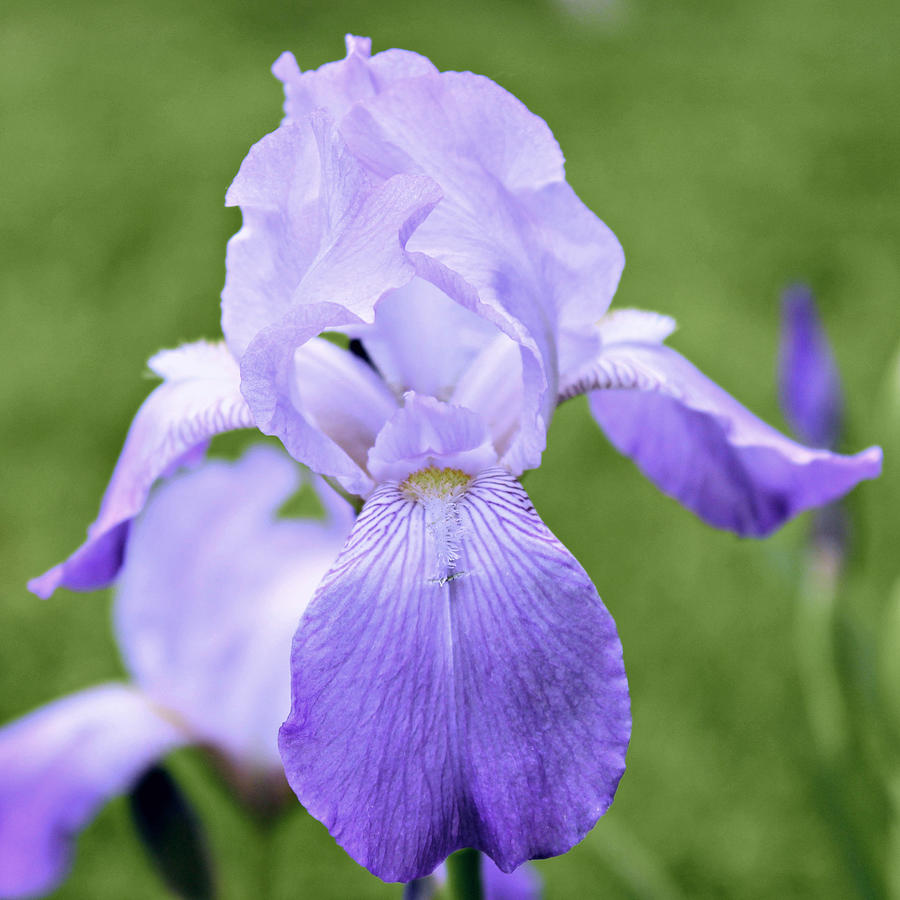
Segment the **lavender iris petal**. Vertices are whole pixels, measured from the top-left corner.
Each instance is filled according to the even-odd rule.
[[[129,529],[127,553],[115,600],[116,637],[134,685],[105,684],[56,701],[0,729],[0,896],[25,896],[50,890],[66,874],[72,837],[108,798],[129,788],[147,767],[177,745],[197,742],[214,750],[249,801],[289,797],[277,748],[277,730],[289,707],[291,635],[317,584],[343,545],[354,517],[350,506],[315,480],[326,515],[324,520],[276,518],[277,511],[300,485],[300,470],[290,458],[271,447],[256,447],[236,463],[210,462],[161,486]]]
[[[638,388],[597,390],[590,394],[591,411],[613,444],[624,454],[631,457],[654,483],[710,524],[748,536],[764,536],[801,511],[833,501],[854,487],[860,480],[877,477],[881,470],[881,451],[876,446],[851,457],[800,446],[761,421],[677,353],[664,345],[622,345],[620,359],[658,377],[658,385],[650,389]]]
[[[485,900],[540,900],[541,894],[541,880],[533,866],[526,864],[520,867],[511,873],[502,872],[490,858],[482,860],[482,879],[484,887]]]
[[[428,59],[411,51],[392,49],[371,56],[371,39],[347,34],[345,40],[347,54],[345,59],[325,64],[316,70],[302,72],[291,52],[283,53],[273,65],[272,72],[284,83],[286,119],[295,121],[303,119],[319,108],[326,108],[335,116],[345,114],[352,103],[373,96],[395,80],[433,74],[438,71]]]
[[[229,245],[228,274],[223,295],[223,329],[233,351],[241,357],[245,391],[261,428],[282,438],[291,453],[316,468],[322,460],[349,490],[371,491],[316,450],[286,395],[291,353],[317,332],[305,328],[318,313],[297,310],[329,301],[346,311],[319,316],[320,328],[340,328],[365,340],[365,323],[374,323],[371,353],[388,361],[381,371],[396,394],[408,388],[449,400],[465,365],[501,333],[520,346],[521,359],[510,374],[521,385],[501,427],[504,463],[516,473],[538,464],[556,395],[557,332],[582,330],[608,307],[623,264],[621,248],[609,229],[584,207],[565,182],[562,154],[545,123],[499,86],[472,73],[439,73],[424,58],[395,49],[370,57],[368,40],[349,38],[347,59],[301,74],[291,56],[280,57],[274,71],[285,82],[287,119],[280,129],[253,147],[229,193],[227,202],[241,205],[245,225]],[[420,179],[421,203],[405,206],[413,191],[382,207],[384,230],[379,240],[336,235],[348,252],[323,252],[336,238],[318,223],[345,225],[353,217],[333,215],[334,208],[362,209],[368,195],[399,179]],[[435,353],[420,345],[420,360],[409,352],[420,334],[422,317],[414,313],[404,325],[390,322],[389,310],[398,295],[417,283],[455,311]],[[340,266],[343,257],[364,268],[350,279]],[[323,107],[331,117],[333,130],[326,136]],[[386,330],[391,332],[389,348],[377,345]]]
[[[582,838],[611,803],[622,769],[631,726],[628,693],[616,629],[585,572],[541,522],[519,484],[502,469],[489,469],[472,479],[450,511],[458,537],[449,575],[437,577],[451,558],[436,551],[436,544],[448,537],[429,516],[428,504],[416,502],[395,483],[379,487],[367,502],[343,551],[322,583],[295,636],[292,656],[293,705],[279,737],[286,774],[299,798],[355,859],[386,881],[408,881],[428,873],[453,850],[471,845],[490,855],[505,872],[530,858],[563,853]]]
[[[213,435],[233,429],[253,427],[254,421],[241,394],[238,366],[224,346],[201,341],[157,354],[149,363],[152,370],[164,379],[143,404],[135,417],[103,500],[97,520],[89,528],[87,541],[66,560],[29,583],[29,589],[41,597],[48,597],[60,585],[76,590],[90,590],[106,586],[114,579],[121,565],[131,519],[140,512],[155,481],[181,465],[202,458],[207,442]]]
[[[620,310],[609,315],[598,325],[603,345],[598,356],[566,373],[561,382],[560,401],[587,391],[593,415],[617,449],[634,460],[648,478],[710,524],[748,536],[765,536],[802,510],[830,503],[853,488],[859,481],[880,475],[882,451],[876,446],[850,457],[799,445],[757,418],[675,351],[661,343],[674,330],[674,322],[667,317],[635,310]]]
[[[49,891],[60,881],[69,865],[74,835],[92,818],[98,808],[111,797],[129,788],[147,766],[187,739],[185,734],[158,713],[144,696],[126,685],[106,684],[57,700],[0,730],[0,897],[29,897]]]
[[[318,582],[342,546],[353,518],[350,506],[338,498],[341,508],[329,520],[273,519],[276,510],[300,485],[300,469],[284,454],[268,447],[255,447],[237,463],[209,462],[197,471],[163,486],[133,528],[126,564],[122,572],[114,610],[116,635],[127,667],[137,685],[160,706],[170,710],[189,725],[195,740],[214,746],[239,769],[278,774],[280,767],[276,743],[277,730],[289,707],[289,662],[291,634]]]
[[[803,440],[817,447],[834,447],[839,435],[842,416],[842,401],[840,380],[834,358],[809,289],[798,285],[785,292],[782,307],[782,326],[779,359],[779,381],[781,405],[792,430]]]

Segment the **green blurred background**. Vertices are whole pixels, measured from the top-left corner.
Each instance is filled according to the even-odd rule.
[[[632,690],[634,727],[629,766],[612,809],[580,846],[563,858],[538,863],[548,897],[880,897],[900,851],[887,788],[899,785],[890,728],[900,723],[900,617],[887,608],[897,574],[898,488],[889,449],[900,451],[886,378],[900,333],[900,114],[900,6],[893,0],[830,0],[620,0],[575,6],[543,2],[237,2],[5,0],[0,18],[0,171],[3,322],[0,335],[3,458],[0,635],[0,722],[47,700],[123,672],[108,626],[109,596],[61,593],[44,603],[25,593],[24,581],[72,551],[92,518],[131,417],[152,384],[142,377],[145,361],[156,349],[217,332],[226,239],[239,227],[239,212],[223,209],[223,194],[250,144],[279,123],[281,91],[267,68],[282,50],[292,49],[304,69],[342,56],[345,31],[372,35],[375,50],[397,45],[427,54],[441,69],[471,69],[497,80],[548,121],[566,153],[570,183],[620,237],[628,261],[616,302],[673,313],[682,327],[671,343],[763,417],[783,427],[775,401],[774,366],[780,290],[793,279],[806,280],[817,294],[844,378],[849,414],[846,449],[884,443],[887,475],[852,495],[854,556],[837,598],[834,624],[817,658],[799,602],[808,522],[800,519],[766,542],[742,540],[709,529],[655,490],[607,444],[579,399],[560,409],[542,467],[526,485],[544,519],[589,571],[619,625]],[[337,849],[324,829],[298,810],[276,831],[272,897],[399,897],[399,887],[379,884]],[[73,872],[58,896],[72,898],[165,897],[129,825],[126,803],[118,799],[82,835]],[[225,898],[258,897],[263,847],[197,755],[185,751],[172,763],[208,824]],[[824,671],[839,677],[845,725],[836,757],[823,759],[808,723],[803,654]]]

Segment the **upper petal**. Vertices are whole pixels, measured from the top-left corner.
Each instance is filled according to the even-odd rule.
[[[407,284],[381,298],[376,307],[374,323],[351,329],[353,336],[361,340],[374,365],[398,397],[409,390],[444,400],[449,399],[456,385],[478,354],[498,333],[498,329],[487,321],[459,304],[422,278],[415,278]]]
[[[404,396],[404,407],[397,411],[379,434],[369,454],[369,470],[377,482],[401,481],[414,471],[429,467],[452,468],[474,475],[497,462],[497,456],[482,418],[470,410],[410,392]]]
[[[630,730],[628,693],[616,629],[585,572],[541,522],[519,484],[501,469],[481,473],[443,509],[411,499],[396,485],[384,485],[370,497],[340,556],[323,581],[295,636],[292,658],[294,705],[279,737],[286,773],[305,808],[325,823],[348,853],[384,880],[408,880],[425,875],[454,849],[470,846],[483,850],[506,872],[527,859],[563,853],[584,836],[610,804],[621,774]],[[460,542],[450,578],[434,579],[435,544],[449,527]]]
[[[880,475],[881,451],[877,446],[850,457],[800,446],[764,423],[706,377],[677,352],[660,344],[623,342],[609,345],[597,360],[597,379],[581,387],[590,391],[591,411],[614,445],[633,460],[663,490],[711,524],[750,536],[764,536],[804,509],[834,501],[863,480]]]
[[[563,157],[547,125],[510,94],[483,76],[452,72],[395,82],[377,95],[353,106],[339,126],[352,152],[374,171],[382,173],[421,171],[437,180],[443,191],[443,200],[412,236],[407,248],[420,254],[417,272],[463,305],[494,323],[534,357],[540,373],[523,398],[530,409],[521,424],[522,439],[534,442],[533,427],[547,427],[556,389],[558,338],[561,329],[577,329],[597,319],[607,308],[623,265],[621,249],[611,232],[580,201],[564,180]],[[531,465],[537,465],[541,447],[530,446]],[[544,420],[536,425],[535,412]]]
[[[310,122],[289,126],[285,125],[263,138],[250,149],[226,195],[226,205],[241,205],[243,226],[228,242],[226,257],[226,279],[222,294],[222,331],[233,354],[239,359],[255,336],[289,309],[294,291],[318,252],[320,245],[319,194],[323,190],[319,146]]]
[[[792,429],[805,441],[815,446],[832,447],[839,436],[842,414],[842,400],[839,376],[832,352],[817,312],[814,299],[808,289],[798,286],[786,292],[783,300],[781,341],[779,357],[779,381],[781,405]]]
[[[352,103],[377,93],[393,80],[436,72],[435,68],[425,57],[412,52],[395,49],[384,51],[371,57],[371,40],[347,34],[346,39],[347,54],[345,59],[326,64],[315,70],[301,72],[294,56],[290,52],[283,53],[273,65],[272,72],[283,82],[285,94],[284,108],[287,119],[297,121],[309,115],[317,108],[325,108],[335,117],[343,115]]]
[[[245,769],[279,770],[276,733],[289,707],[289,645],[298,620],[319,581],[342,546],[353,518],[351,507],[334,494],[326,520],[275,519],[277,509],[300,487],[301,470],[287,455],[272,447],[258,446],[236,463],[211,462],[162,486],[132,526],[127,557],[118,586],[115,607],[116,634],[126,664],[140,687],[160,705],[175,712],[198,741],[213,745]]]
[[[45,598],[61,585],[76,590],[90,590],[105,586],[115,577],[122,563],[129,522],[142,508],[155,481],[202,453],[208,440],[216,434],[234,429],[254,427],[253,417],[240,392],[240,377],[237,365],[224,345],[201,341],[157,354],[149,362],[150,367],[165,379],[150,395],[137,412],[101,504],[97,520],[88,528],[88,539],[67,560],[29,582],[29,590]]]
[[[531,449],[516,439],[521,427],[523,414],[528,411],[522,397],[526,391],[523,367],[523,355],[521,347],[501,332],[492,339],[464,371],[451,396],[451,402],[476,412],[487,425],[494,445],[504,466],[516,476],[530,466]],[[543,423],[535,416],[534,430],[539,431]],[[537,447],[537,458],[541,448]]]
[[[331,118],[321,109],[306,122],[285,124],[253,146],[228,192],[225,203],[242,207],[243,227],[230,241],[226,261],[226,281],[222,296],[224,333],[233,352],[240,358],[254,337],[296,305],[326,301],[340,304],[371,322],[375,302],[385,292],[408,282],[415,272],[403,248],[409,235],[442,196],[434,181],[416,172],[382,178],[371,173],[348,151]]]
[[[322,338],[314,338],[295,350],[291,396],[294,408],[315,428],[332,441],[363,469],[367,463],[367,455],[383,425],[397,410],[397,400],[373,368],[355,355]]]
[[[23,897],[50,892],[64,876],[69,865],[74,835],[85,826],[105,801],[126,790],[151,763],[186,740],[186,735],[157,713],[145,697],[126,685],[106,684],[60,699],[0,729],[0,896]]]
[[[277,323],[267,328],[256,337],[242,359],[242,389],[260,430],[278,437],[292,456],[320,474],[336,478],[348,492],[364,496],[372,489],[372,481],[364,467],[364,452],[379,417],[395,407],[394,400],[389,391],[362,362],[338,347],[335,354],[323,350],[311,342],[324,330],[360,324],[359,318],[338,305],[322,303],[294,307]],[[360,409],[360,401],[373,403],[368,413]]]

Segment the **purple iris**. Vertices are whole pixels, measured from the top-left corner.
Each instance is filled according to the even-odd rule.
[[[783,295],[778,377],[781,407],[792,431],[815,446],[834,448],[840,439],[843,415],[843,403],[840,377],[828,339],[818,313],[814,297],[808,287],[798,284],[787,289]],[[838,501],[815,510],[812,526],[812,545],[816,549],[818,565],[823,573],[826,567],[836,572],[844,560],[848,549],[850,526],[845,509]]]
[[[811,291],[805,285],[796,285],[785,291],[782,303],[782,324],[779,354],[779,378],[781,406],[792,430],[803,439],[814,446],[832,448],[836,445],[841,428],[843,402],[839,376],[830,345],[819,317]]]
[[[0,897],[28,896],[49,891],[63,878],[69,863],[72,837],[108,798],[129,788],[147,768],[173,748],[193,742],[212,749],[239,788],[251,795],[287,793],[276,743],[277,730],[289,706],[289,648],[298,617],[346,538],[353,516],[351,508],[329,489],[318,492],[328,512],[326,521],[274,518],[276,511],[299,486],[300,470],[289,458],[270,447],[251,450],[238,464],[210,463],[162,487],[133,526],[115,600],[115,631],[132,682],[103,684],[55,701],[0,729]]]
[[[747,535],[764,535],[803,509],[830,501],[881,470],[877,447],[850,458],[796,444],[760,421],[663,343],[675,326],[667,316],[633,310],[607,311],[625,261],[614,234],[584,206],[565,181],[562,153],[545,123],[492,81],[469,73],[440,72],[424,57],[397,49],[371,56],[367,39],[347,37],[347,58],[303,74],[289,53],[274,64],[287,96],[285,122],[251,149],[226,197],[243,212],[244,226],[229,244],[222,321],[226,344],[193,344],[159,355],[150,364],[165,379],[139,411],[88,541],[71,558],[31,583],[35,592],[98,586],[115,573],[130,522],[156,476],[201,451],[211,434],[251,425],[279,437],[294,457],[366,502],[349,538],[300,623],[291,654],[293,707],[279,738],[287,777],[299,798],[357,860],[383,879],[406,881],[425,875],[455,848],[475,846],[508,872],[526,859],[562,853],[583,837],[610,804],[622,773],[630,729],[629,698],[616,628],[586,573],[539,519],[516,477],[539,464],[554,407],[569,397],[588,392],[593,414],[614,444],[662,488],[708,522]],[[351,339],[349,351],[320,335],[336,331]]]

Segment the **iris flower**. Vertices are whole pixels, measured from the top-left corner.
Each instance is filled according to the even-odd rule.
[[[793,432],[816,447],[835,448],[841,436],[843,415],[843,400],[840,375],[812,293],[807,286],[797,284],[785,291],[782,304],[778,383],[782,411]],[[812,524],[812,545],[816,552],[816,566],[820,579],[828,573],[830,579],[838,571],[848,552],[850,524],[845,508],[840,502],[834,502],[815,511]]]
[[[794,285],[785,292],[782,303],[782,322],[779,355],[779,383],[781,407],[792,430],[804,440],[815,446],[831,448],[836,445],[841,431],[843,402],[840,378],[831,348],[820,319],[812,293],[804,285]]]
[[[49,891],[66,875],[73,838],[107,799],[128,789],[157,760],[176,747],[195,743],[211,750],[242,792],[250,796],[288,794],[275,739],[289,704],[289,650],[298,617],[344,541],[353,518],[352,509],[329,488],[319,492],[328,514],[326,520],[274,519],[277,510],[299,485],[300,468],[274,448],[255,448],[236,464],[213,462],[162,487],[133,527],[115,598],[115,633],[131,681],[101,684],[53,702],[0,729],[0,897],[31,896]]]
[[[675,326],[668,316],[633,310],[608,311],[625,260],[617,239],[566,184],[562,154],[546,123],[491,80],[470,73],[440,72],[424,57],[396,49],[371,56],[368,39],[347,37],[347,58],[302,74],[290,53],[274,63],[287,95],[283,124],[251,149],[226,197],[243,212],[243,227],[229,244],[222,307],[223,344],[192,344],[154,357],[150,365],[164,380],[139,411],[87,542],[73,556],[32,583],[34,592],[98,586],[116,573],[130,522],[159,474],[200,452],[213,433],[250,426],[279,437],[291,455],[365,503],[340,555],[321,583],[298,628],[292,650],[292,709],[279,738],[287,776],[298,797],[353,857],[383,879],[406,881],[425,875],[457,847],[476,847],[509,872],[525,859],[562,853],[583,837],[610,804],[622,773],[631,728],[628,692],[616,628],[585,571],[539,519],[517,477],[539,464],[553,412],[560,401],[587,392],[593,414],[614,444],[664,490],[714,526],[763,536],[803,509],[830,501],[880,470],[877,447],[850,458],[796,444],[760,421],[664,342]],[[346,349],[323,335],[342,333]]]

